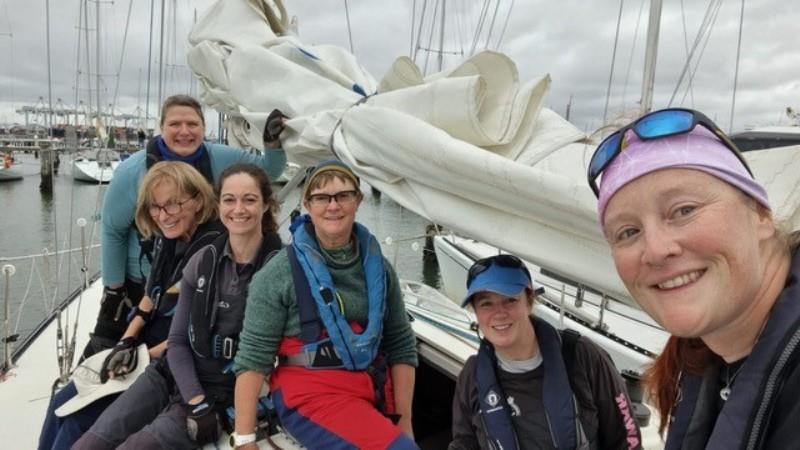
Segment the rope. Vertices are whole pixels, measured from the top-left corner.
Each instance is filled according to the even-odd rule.
[[[733,131],[734,118],[736,98],[739,70],[742,36],[744,14],[745,4],[745,0],[741,0],[741,8],[739,25],[736,57],[735,66],[732,98],[729,127],[729,134]]]
[[[618,45],[621,20],[624,4],[624,0],[620,0],[620,4],[615,34],[614,43],[612,54],[612,58],[608,82],[605,103],[603,117],[603,123],[605,124],[607,120],[608,107],[610,99],[611,87],[613,78],[613,74],[615,65],[616,54]]]
[[[18,309],[17,319],[15,323],[14,333],[16,333],[19,328],[20,318],[29,294],[32,285],[34,270],[34,265],[35,261],[31,259],[31,268],[29,277],[25,293]]]
[[[6,262],[23,260],[28,259],[32,259],[38,257],[43,257],[55,254],[50,252],[44,251],[46,252],[41,253],[10,257],[0,257],[0,262]],[[83,250],[80,248],[73,248],[61,250],[57,252],[58,254],[65,253],[77,252]],[[90,249],[100,247],[100,244],[94,244],[89,246]]]

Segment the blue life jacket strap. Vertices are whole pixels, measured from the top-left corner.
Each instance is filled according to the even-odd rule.
[[[315,300],[312,296],[306,276],[298,260],[293,246],[289,245],[286,249],[291,268],[300,319],[301,332],[300,337],[304,344],[309,344],[317,341],[321,334],[322,328]]]

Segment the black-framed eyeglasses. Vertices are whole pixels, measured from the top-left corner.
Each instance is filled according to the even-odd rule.
[[[162,209],[166,214],[171,215],[175,215],[181,212],[184,204],[196,198],[198,194],[196,193],[188,199],[182,201],[176,202],[170,202],[163,206],[158,205],[154,203],[149,206],[149,212],[152,217],[157,217]]]
[[[309,195],[308,200],[307,200],[312,207],[321,207],[326,206],[334,199],[338,204],[343,205],[353,203],[358,197],[358,191],[354,190],[345,190],[333,194],[319,193]]]
[[[588,182],[595,195],[599,198],[599,189],[596,181],[600,175],[623,150],[625,143],[624,134],[631,129],[642,140],[652,140],[690,132],[699,124],[703,126],[717,136],[724,145],[730,149],[743,165],[752,178],[752,172],[740,151],[727,135],[718,128],[714,122],[701,112],[684,108],[669,108],[646,114],[635,121],[621,128],[604,139],[600,144],[591,159],[587,173]]]
[[[522,269],[529,281],[533,280],[527,267],[521,259],[513,255],[507,254],[500,254],[477,260],[469,269],[467,279],[467,289],[471,285],[474,278],[487,270],[493,265],[501,267],[515,268]]]

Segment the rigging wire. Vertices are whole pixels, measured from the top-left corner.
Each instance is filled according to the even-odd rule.
[[[629,81],[633,63],[636,45],[638,40],[638,36],[645,0],[640,0],[640,7],[634,31],[633,41],[632,39],[631,49],[623,85],[622,99],[621,106],[621,110],[625,111],[626,98]]]
[[[742,36],[744,14],[745,4],[745,0],[741,0],[741,5],[739,26],[737,48],[735,64],[733,88],[729,127],[729,134],[733,131],[736,97],[738,81]]]
[[[427,70],[428,64],[430,57],[433,36],[435,27],[436,19],[438,15],[439,5],[439,0],[436,0],[435,4],[433,8],[433,17],[431,23],[428,43],[427,46],[425,60],[423,70],[423,75],[427,74]]]
[[[511,0],[511,3],[508,10],[502,30],[499,38],[497,44],[496,49],[499,51],[500,48],[509,22],[514,5],[514,0]]]
[[[489,4],[489,0],[485,0],[481,10],[472,43],[469,54],[470,56],[474,55],[485,21],[488,10]]]
[[[686,23],[686,17],[684,5],[684,0],[681,0],[680,4],[681,6],[681,10],[682,22],[684,37],[684,46],[686,57],[688,57],[689,51],[688,35]],[[693,85],[690,81],[688,88],[691,100],[690,99],[690,104],[694,106]]]
[[[425,14],[427,7],[427,0],[424,0],[422,8],[420,15],[419,25],[418,27],[416,45],[413,54],[412,59],[416,64],[417,55],[418,51],[421,47],[421,42],[422,32]],[[413,28],[412,31],[413,34]]]
[[[488,30],[487,35],[485,40],[484,49],[488,49],[489,47],[491,36],[494,29],[495,23],[499,9],[500,4],[500,0],[496,0],[495,7],[492,17]]]
[[[710,23],[712,18],[714,9],[719,3],[714,0],[709,2],[706,12],[696,35],[695,40],[684,65],[674,90],[668,103],[668,106],[672,106],[678,91],[682,83],[684,78],[689,70],[691,62],[697,49],[705,34],[705,31]]]
[[[347,0],[344,0],[345,9],[347,26],[348,32],[349,43],[350,49],[350,53],[354,55],[354,48],[352,34],[350,17],[348,4]]]
[[[122,67],[125,56],[126,45],[130,22],[133,0],[129,0],[129,4],[123,37],[122,46],[119,62],[116,74],[116,83],[113,97],[111,110],[112,116],[112,122],[113,120],[113,112],[117,105],[118,94],[120,82]]]
[[[608,107],[610,99],[611,89],[617,49],[619,40],[619,34],[623,9],[624,5],[624,0],[620,0],[620,4],[615,34],[613,50],[608,82],[603,117],[603,124],[606,124],[607,120]]]
[[[704,35],[702,44],[694,68],[689,65],[689,76],[687,84],[691,84],[698,70],[709,41],[710,41],[711,32],[716,21],[721,7],[721,0],[716,6],[712,13],[708,27],[708,32]],[[680,104],[683,105],[688,94],[686,89],[682,98]]]

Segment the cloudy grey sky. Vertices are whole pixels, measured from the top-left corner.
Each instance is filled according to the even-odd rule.
[[[602,123],[620,1],[544,0],[489,0],[489,20],[500,3],[488,48],[499,49],[517,62],[521,81],[549,73],[554,81],[545,104],[563,115],[571,97],[571,122],[590,131]],[[800,12],[786,0],[750,0],[745,6],[734,130],[760,125],[789,124],[784,112],[788,105],[800,110],[800,48],[797,44]],[[24,104],[36,104],[40,96],[47,100],[45,0],[0,0],[0,56],[5,63],[0,65],[0,122],[19,121],[10,111]],[[694,72],[691,91],[685,81],[677,90],[673,104],[700,109],[729,130],[741,2],[727,1],[719,6],[709,37],[698,45],[690,72]],[[396,57],[412,53],[412,10],[416,10],[416,32],[423,3],[428,7],[420,43],[426,47],[435,0],[348,0],[354,54],[378,80]],[[654,94],[654,108],[668,106],[687,57],[708,9],[709,1],[669,0],[664,1]],[[649,1],[624,1],[609,107],[610,116],[635,107],[640,95]],[[66,105],[74,105],[80,0],[51,0],[51,42],[53,101],[60,97]],[[119,78],[118,111],[133,113],[137,107],[145,109],[150,1],[135,0]],[[195,13],[202,14],[212,0],[165,0],[166,24],[164,60],[167,74],[163,94],[196,90],[184,61],[186,38]],[[335,44],[349,49],[348,28],[343,0],[289,0],[288,12],[298,17],[300,37],[304,42]],[[104,105],[111,102],[117,79],[112,76],[120,60],[129,0],[101,4],[102,65]],[[470,52],[483,0],[450,0],[446,2],[445,50]],[[151,99],[157,95],[158,41],[152,51]],[[86,103],[87,82],[83,74],[77,94]],[[158,32],[161,0],[156,0],[156,37]],[[455,65],[461,56],[444,58],[445,67]],[[417,52],[417,64],[425,66],[425,51]],[[428,60],[428,72],[436,69],[436,55]],[[477,48],[484,48],[488,21]],[[94,4],[89,13],[90,26],[94,28]],[[438,47],[438,27],[431,46]]]

